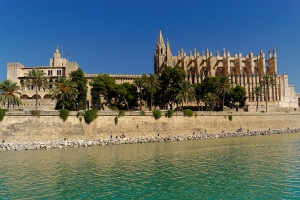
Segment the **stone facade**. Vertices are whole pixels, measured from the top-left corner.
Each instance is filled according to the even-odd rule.
[[[208,76],[226,76],[234,85],[239,85],[245,88],[248,96],[249,96],[262,79],[263,75],[268,74],[275,81],[275,85],[269,88],[268,102],[270,106],[289,107],[298,107],[298,99],[294,90],[294,86],[288,83],[288,75],[284,74],[277,74],[277,55],[275,47],[273,52],[269,51],[267,59],[265,55],[261,49],[257,56],[254,56],[251,51],[245,56],[240,52],[231,56],[230,52],[225,50],[224,47],[221,56],[217,50],[215,57],[207,48],[205,54],[203,50],[201,54],[195,49],[193,53],[191,50],[188,56],[182,48],[177,55],[173,56],[169,41],[165,45],[162,34],[160,30],[154,54],[154,72],[159,76],[163,69],[170,65],[171,67],[180,66],[186,73],[186,79],[192,83],[200,83]],[[255,100],[248,99],[248,105],[255,105]],[[265,101],[264,97],[260,98],[261,102]]]
[[[7,63],[7,78],[19,84],[21,88],[21,97],[23,104],[20,108],[27,110],[35,109],[35,96],[36,94],[34,85],[30,85],[29,87],[24,87],[24,83],[26,78],[26,73],[34,68],[42,70],[46,75],[49,81],[51,87],[54,82],[60,77],[64,76],[69,77],[70,72],[77,70],[80,66],[75,62],[70,62],[65,58],[62,57],[57,47],[52,58],[49,59],[49,66],[42,66],[26,67],[20,63],[13,63],[11,62]],[[50,99],[49,91],[41,89],[38,90],[39,108],[42,110],[53,110],[56,104],[56,101]],[[141,77],[141,75],[112,74],[108,74],[115,79],[118,84],[126,82],[133,83],[137,77]],[[88,83],[87,105],[91,105],[90,85]],[[86,77],[89,83],[93,77],[96,77],[100,74],[85,74]],[[4,107],[2,104],[0,107]]]
[[[151,112],[146,112],[146,116],[141,116],[139,112],[126,112],[125,116],[120,117],[117,126],[113,118],[119,114],[116,112],[111,112],[99,111],[96,119],[88,125],[82,120],[76,116],[77,112],[70,112],[70,115],[65,122],[59,117],[58,111],[52,111],[42,112],[40,117],[32,116],[29,111],[23,112],[7,112],[2,122],[0,120],[0,141],[5,140],[5,142],[30,142],[49,141],[64,140],[65,137],[68,140],[105,139],[109,139],[111,131],[114,139],[117,135],[119,139],[123,132],[127,138],[148,137],[155,137],[159,134],[161,137],[181,135],[191,135],[193,132],[197,134],[206,129],[208,133],[235,132],[242,127],[246,131],[252,131],[282,129],[300,128],[299,122],[300,118],[299,112],[291,110],[290,112],[262,113],[239,112],[235,113],[219,112],[198,112],[198,117],[185,117],[180,111],[171,118],[162,117],[156,121]],[[228,115],[232,115],[232,121],[228,120]]]
[[[70,62],[66,59],[61,57],[58,47],[54,53],[54,57],[49,59],[49,66],[42,66],[26,67],[20,63],[13,63],[11,62],[7,63],[7,78],[19,84],[21,88],[21,97],[23,104],[21,107],[24,109],[35,109],[35,94],[36,96],[35,86],[33,85],[26,87],[24,85],[26,78],[26,73],[35,68],[43,71],[47,77],[49,82],[50,88],[58,78],[64,76],[69,77],[70,72],[74,71],[78,69],[78,64],[75,62]],[[43,90],[41,87],[38,91],[39,107],[46,110],[50,109],[54,109],[55,105],[55,101],[51,100],[48,90]]]

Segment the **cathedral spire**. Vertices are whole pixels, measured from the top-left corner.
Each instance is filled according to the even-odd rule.
[[[157,42],[157,46],[162,45],[164,46],[164,42],[162,34],[162,32],[160,29]]]

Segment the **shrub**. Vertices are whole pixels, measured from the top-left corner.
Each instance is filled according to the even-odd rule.
[[[82,117],[79,117],[79,121],[82,122]]]
[[[39,110],[32,110],[31,113],[32,116],[38,116],[38,119],[40,117],[41,113],[41,111]]]
[[[198,114],[196,112],[195,114],[195,118],[197,118]]]
[[[63,118],[63,121],[66,121],[67,117],[68,119],[69,114],[69,110],[65,109],[61,109],[58,111],[60,111],[59,115],[62,120]]]
[[[156,110],[152,111],[153,115],[156,120],[160,118],[161,116],[161,111],[159,110]]]
[[[114,119],[115,125],[117,125],[118,121],[118,117],[116,116]]]
[[[174,112],[173,110],[169,110],[165,113],[165,117],[170,118],[173,116]]]
[[[118,118],[119,117],[124,116],[125,115],[125,111],[123,110],[119,110]]]
[[[116,106],[112,106],[111,109],[115,111],[118,111],[118,108]]]
[[[143,116],[145,116],[145,111],[140,111],[140,115]]]
[[[89,124],[95,119],[97,118],[97,110],[87,110],[86,112],[85,110],[84,118],[86,123]]]
[[[5,115],[6,110],[2,109],[0,109],[0,121],[2,121]]]
[[[233,118],[232,115],[228,115],[228,118],[231,122]]]
[[[187,109],[183,110],[183,112],[184,116],[188,116],[189,117],[193,116],[193,111],[189,109]]]
[[[84,112],[78,112],[76,115],[77,118],[81,117],[79,116],[84,116]]]

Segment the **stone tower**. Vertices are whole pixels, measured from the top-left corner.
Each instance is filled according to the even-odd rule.
[[[166,53],[166,49],[163,38],[161,30],[159,32],[158,39],[156,44],[156,48],[154,54],[154,73],[159,75],[164,67],[165,67],[166,63],[165,64]]]

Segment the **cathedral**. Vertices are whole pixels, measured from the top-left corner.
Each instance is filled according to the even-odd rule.
[[[220,55],[218,50],[215,55],[206,48],[206,52],[202,51],[201,54],[195,50],[187,55],[187,53],[182,49],[178,51],[177,55],[173,55],[171,49],[169,39],[165,44],[161,30],[159,32],[154,55],[154,73],[158,75],[168,66],[174,67],[177,66],[181,67],[186,73],[186,80],[192,83],[201,83],[207,76],[227,76],[233,85],[234,86],[239,85],[245,88],[248,97],[253,91],[256,86],[258,86],[264,74],[268,74],[274,80],[275,84],[269,87],[269,92],[268,99],[270,106],[287,107],[298,107],[298,98],[294,90],[294,86],[288,83],[288,75],[284,74],[277,74],[277,56],[275,47],[272,52],[268,51],[268,58],[266,58],[265,54],[261,49],[257,56],[254,56],[251,51],[245,56],[240,52],[231,56],[230,52],[225,50],[225,47]],[[247,105],[255,105],[256,101],[250,98],[247,98]],[[265,101],[264,97],[260,97],[261,102]]]

